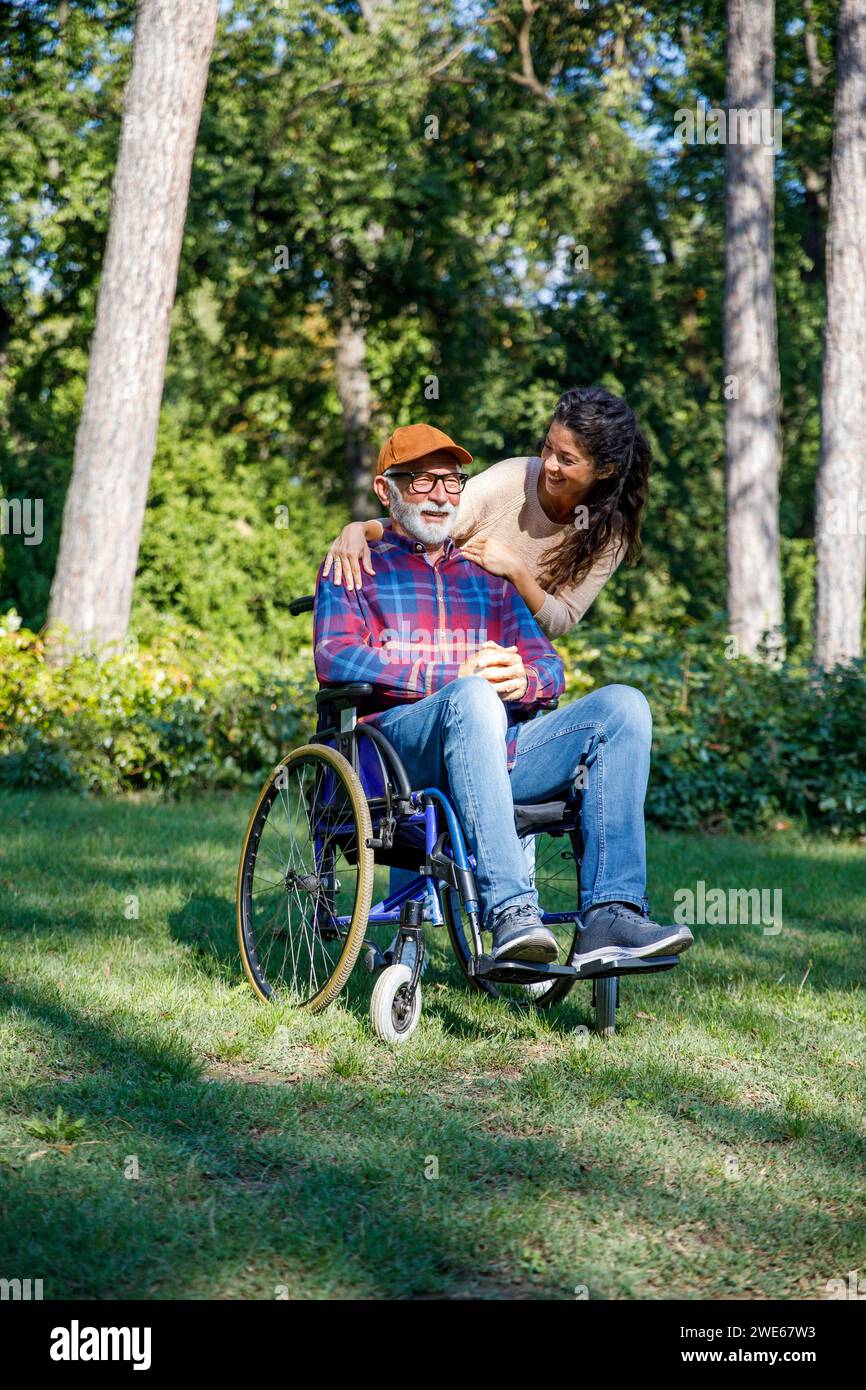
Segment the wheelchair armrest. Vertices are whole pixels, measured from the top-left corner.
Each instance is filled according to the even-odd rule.
[[[355,706],[372,696],[373,692],[373,684],[365,683],[350,683],[346,684],[320,688],[316,695],[316,703],[318,710],[327,705],[332,705],[339,710]]]
[[[557,709],[559,702],[558,697],[547,700],[539,701],[527,706],[518,705],[511,708],[510,718],[512,723],[523,722],[532,718],[540,711],[548,712]]]
[[[291,615],[296,616],[314,609],[314,595],[306,595],[294,599],[289,602],[287,606]]]

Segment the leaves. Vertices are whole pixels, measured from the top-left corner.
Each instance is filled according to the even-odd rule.
[[[80,1119],[73,1119],[59,1104],[52,1119],[32,1121],[25,1124],[24,1128],[35,1137],[59,1148],[61,1152],[69,1152],[74,1142],[81,1137],[85,1129],[85,1122]],[[30,1155],[28,1161],[44,1155],[46,1149]]]

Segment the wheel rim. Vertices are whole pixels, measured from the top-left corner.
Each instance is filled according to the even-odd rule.
[[[391,1020],[394,1030],[398,1033],[404,1033],[408,1031],[412,1024],[415,1008],[415,999],[409,999],[409,985],[406,983],[399,986],[395,993],[391,1007]]]
[[[306,748],[288,756],[264,790],[250,823],[239,875],[239,926],[245,965],[256,990],[268,1000],[310,1007],[323,1007],[345,983],[361,945],[372,888],[372,852],[365,842],[371,833],[368,808],[359,783],[348,763],[331,749]]]

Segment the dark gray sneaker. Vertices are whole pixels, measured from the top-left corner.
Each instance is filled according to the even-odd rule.
[[[694,937],[686,925],[661,926],[621,901],[591,906],[585,914],[576,950],[569,962],[579,968],[593,962],[604,962],[618,958],[647,958],[680,954],[693,944]]]
[[[492,955],[495,961],[512,960],[541,963],[553,963],[557,958],[557,943],[553,933],[543,924],[537,911],[533,906],[527,904],[505,908],[495,915],[492,926],[493,936]]]

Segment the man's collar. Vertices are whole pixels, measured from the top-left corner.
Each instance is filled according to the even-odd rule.
[[[404,535],[396,531],[390,524],[383,526],[383,540],[397,544],[405,549],[421,555],[427,555],[427,546],[413,537]],[[443,556],[447,559],[456,548],[453,538],[449,537],[444,543]]]

